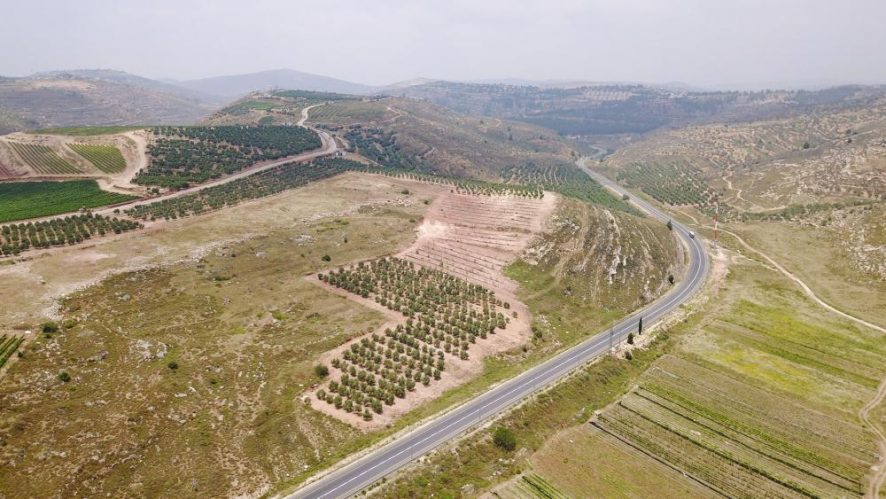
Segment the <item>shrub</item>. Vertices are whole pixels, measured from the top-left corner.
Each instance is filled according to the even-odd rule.
[[[65,371],[61,371],[58,376],[61,381],[65,383],[68,383],[71,379],[70,375]]]
[[[494,431],[493,440],[495,445],[507,451],[513,451],[516,447],[516,437],[511,430],[503,427],[499,427]]]
[[[167,364],[168,368],[172,370],[177,370],[178,368],[178,364],[176,363],[178,362],[172,361]]]
[[[327,254],[325,254],[320,258],[325,262],[330,262],[331,260],[331,256]]]
[[[632,332],[628,334],[627,339],[628,344],[634,345],[634,335]]]
[[[55,333],[59,331],[59,327],[57,323],[53,322],[46,322],[41,325],[41,329],[43,333],[48,333],[46,334]]]
[[[625,359],[630,361],[631,360],[633,359],[633,356],[631,351],[627,351],[625,354]]]
[[[317,376],[322,378],[328,376],[329,372],[329,371],[328,367],[323,364],[317,364],[314,368],[314,372]]]

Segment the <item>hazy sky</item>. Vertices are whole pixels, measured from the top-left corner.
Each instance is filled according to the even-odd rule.
[[[185,79],[287,67],[369,84],[383,84],[418,77],[464,80],[513,77],[535,79],[578,79],[600,81],[682,82],[706,86],[810,85],[845,83],[886,83],[886,0],[564,0],[528,1],[506,0],[338,0],[334,2],[290,0],[0,0],[0,43],[4,48],[0,61],[0,75],[19,76],[52,69],[116,68],[145,76]]]

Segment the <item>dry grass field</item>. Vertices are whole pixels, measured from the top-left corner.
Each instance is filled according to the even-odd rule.
[[[59,491],[80,495],[166,495],[171,493],[204,496],[260,493],[276,483],[313,469],[364,443],[358,432],[302,403],[303,392],[318,381],[312,367],[321,353],[383,323],[383,315],[308,282],[303,276],[324,268],[323,254],[340,263],[395,253],[411,242],[414,225],[427,207],[418,196],[432,198],[439,188],[374,176],[345,175],[210,215],[175,221],[134,236],[102,240],[98,244],[56,251],[0,269],[4,283],[2,329],[27,336],[22,356],[5,370],[0,395],[5,410],[0,421],[3,495],[51,496]],[[40,324],[53,320],[62,331],[43,335]],[[416,194],[401,194],[406,187]]]

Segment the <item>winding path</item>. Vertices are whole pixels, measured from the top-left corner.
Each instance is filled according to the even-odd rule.
[[[505,411],[541,390],[554,384],[585,364],[607,353],[613,345],[624,340],[630,332],[636,331],[641,316],[645,324],[653,324],[689,300],[705,282],[709,267],[708,256],[700,240],[691,236],[688,228],[675,222],[672,228],[688,249],[690,260],[685,278],[659,299],[612,326],[608,331],[604,331],[511,379],[500,384],[442,415],[340,467],[305,485],[286,498],[334,498],[351,496],[380,479],[400,469],[426,453],[478,427],[488,420]],[[633,199],[634,204],[664,224],[670,217],[641,200]],[[594,178],[620,194],[625,193],[622,188],[595,172],[586,170]]]

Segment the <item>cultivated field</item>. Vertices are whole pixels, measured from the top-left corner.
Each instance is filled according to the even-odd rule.
[[[85,127],[81,128],[49,130],[30,133],[17,133],[0,138],[0,164],[7,165],[0,170],[0,180],[11,178],[28,177],[79,178],[88,177],[100,180],[104,189],[119,192],[133,192],[142,190],[130,183],[130,179],[145,162],[145,140],[142,132],[128,127]]]
[[[117,148],[113,146],[95,145],[79,143],[71,143],[68,146],[86,159],[102,172],[109,173],[121,173],[126,167],[126,162],[123,156]]]
[[[305,151],[321,147],[321,140],[316,133],[306,128],[293,126],[214,126],[210,127],[159,127],[152,129],[153,139],[147,149],[150,160],[148,166],[137,174],[133,181],[138,184],[177,188],[205,182],[243,169],[255,163],[295,155]]]
[[[545,231],[520,252],[520,259],[506,268],[506,274],[518,283],[517,296],[532,316],[532,339],[523,348],[505,353],[487,362],[484,377],[491,381],[498,381],[503,374],[517,374],[534,363],[603,329],[613,320],[623,316],[667,290],[669,286],[668,276],[682,274],[683,257],[672,235],[663,224],[591,205],[570,198],[562,198]],[[431,455],[420,465],[378,489],[378,495],[393,497],[463,495],[474,496],[527,470],[526,449],[533,450],[543,445],[547,437],[588,419],[594,411],[610,404],[661,352],[664,346],[657,344],[645,351],[636,351],[632,362],[610,357],[589,367],[577,376],[503,417],[501,425],[512,429],[517,437],[517,452],[510,453],[495,446],[485,431]],[[502,496],[508,498],[513,486],[525,492],[528,482],[519,477],[518,485],[508,484]],[[552,489],[565,493],[568,489],[556,485]]]
[[[473,196],[449,192],[433,202],[418,230],[418,239],[395,259],[368,262],[322,274],[319,279],[328,285],[344,289],[364,303],[393,311],[384,327],[323,356],[333,368],[332,380],[315,394],[320,409],[362,428],[376,428],[478,375],[482,370],[484,358],[519,346],[529,339],[528,310],[515,297],[516,284],[502,274],[504,267],[517,256],[533,236],[542,232],[558,198],[550,193],[539,200],[515,196]]]
[[[38,173],[44,175],[74,175],[83,173],[84,172],[62,158],[53,150],[49,146],[34,144],[26,144],[15,142],[9,142],[10,146],[24,163]]]
[[[71,181],[27,182],[14,182],[0,184],[0,223],[43,217],[113,204],[135,199],[135,197],[101,190],[95,180],[69,180]]]
[[[817,306],[796,291],[792,282],[763,265],[734,257],[724,287],[692,324],[684,327],[688,332],[678,351],[661,359],[642,377],[637,388],[597,418],[594,425],[667,462],[718,492],[734,497],[765,492],[777,496],[840,496],[861,494],[869,467],[879,461],[875,438],[859,419],[858,413],[886,377],[886,350],[880,332],[860,327]]]

